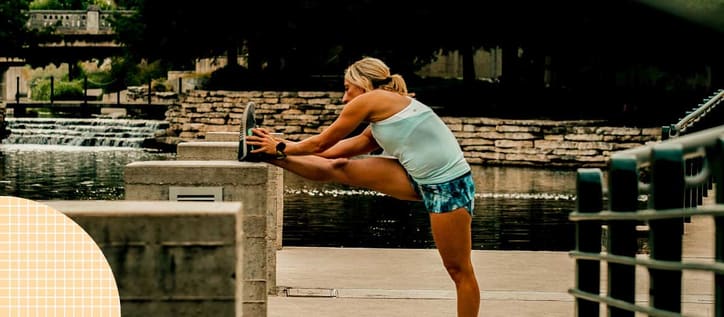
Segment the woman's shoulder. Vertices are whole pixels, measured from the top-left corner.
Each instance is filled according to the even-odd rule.
[[[360,101],[360,105],[369,111],[368,120],[372,122],[375,122],[383,120],[403,110],[412,103],[412,98],[393,92],[381,90],[373,90],[357,97],[364,97]]]
[[[367,101],[378,103],[380,102],[391,103],[410,103],[410,98],[406,96],[401,95],[398,93],[390,91],[380,89],[376,89],[368,92],[360,96]]]

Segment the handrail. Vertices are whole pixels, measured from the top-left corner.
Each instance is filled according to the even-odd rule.
[[[718,251],[715,261],[693,261],[682,258],[683,250],[684,218],[699,215],[717,218],[724,216],[723,196],[718,194],[713,205],[701,206],[686,203],[686,190],[689,177],[701,179],[713,176],[719,185],[722,178],[722,163],[721,158],[724,153],[724,127],[719,127],[633,150],[627,150],[625,154],[618,153],[612,158],[608,178],[608,209],[603,204],[603,172],[599,169],[579,169],[577,179],[577,208],[568,218],[576,223],[576,248],[568,254],[576,261],[576,285],[568,292],[576,298],[576,312],[579,317],[598,316],[601,304],[606,305],[610,316],[633,316],[635,312],[642,312],[650,316],[684,316],[681,304],[683,273],[687,271],[700,271],[712,273],[718,281],[724,276],[724,262]],[[647,209],[642,209],[636,198],[641,188],[637,160],[644,160],[650,165],[651,181],[648,185],[649,204]],[[649,273],[649,301],[648,306],[638,304],[635,299],[637,267],[647,269]],[[707,177],[697,177],[686,172],[684,147],[690,155],[696,154],[712,166],[703,169]],[[637,257],[637,235],[636,223],[645,221],[649,228],[647,245],[650,251],[648,257]],[[601,293],[600,280],[601,273],[600,266],[604,261],[607,265],[608,284],[605,296]],[[716,300],[713,304],[717,316],[722,316],[722,287],[717,287],[714,291]],[[601,248],[601,230],[606,225],[606,251]],[[721,232],[723,223],[715,220],[716,232]],[[721,241],[716,239],[714,249],[721,250]]]
[[[720,89],[710,97],[694,111],[688,112],[686,116],[678,121],[677,123],[662,127],[662,137],[663,141],[654,145],[647,145],[615,152],[611,156],[611,158],[629,156],[634,156],[641,166],[647,166],[653,146],[665,146],[669,144],[673,144],[682,145],[686,158],[699,156],[701,149],[712,145],[724,132],[724,126],[717,128],[710,129],[681,136],[690,126],[697,122],[715,107],[724,100],[724,89]]]
[[[682,283],[685,271],[701,271],[713,274],[716,281],[724,280],[724,255],[719,232],[724,232],[724,195],[724,160],[724,125],[708,128],[709,122],[693,132],[680,135],[709,112],[724,99],[724,90],[720,90],[674,125],[662,127],[662,141],[612,153],[608,173],[608,187],[604,190],[602,170],[598,169],[579,169],[577,177],[577,209],[568,216],[576,225],[576,248],[568,254],[576,261],[576,285],[568,291],[576,300],[576,317],[599,316],[600,305],[606,306],[609,316],[634,316],[635,312],[664,317],[682,316]],[[683,244],[684,224],[696,215],[714,218],[716,237],[710,236],[714,241],[715,261],[692,261],[683,259]],[[636,267],[647,269],[649,274],[649,306],[636,304]],[[648,224],[649,257],[637,257],[637,233],[636,224],[643,221]],[[714,288],[714,316],[724,316],[724,286],[717,282]],[[608,284],[606,294],[602,294],[600,284],[600,263],[607,263]],[[716,183],[716,196],[713,205],[704,205],[703,199]],[[642,193],[648,196],[649,206],[643,210],[636,197]],[[606,251],[601,246],[602,227],[606,225]],[[603,194],[608,194],[608,208],[604,207]]]
[[[670,127],[669,134],[670,137],[677,137],[688,128],[709,112],[718,104],[724,99],[724,89],[720,89],[703,104],[699,107],[681,119],[675,124]]]
[[[704,148],[716,145],[719,138],[724,135],[724,125],[720,126],[682,136],[651,145],[646,145],[613,153],[612,158],[633,156],[641,166],[648,165],[651,155],[651,150],[656,146],[681,145],[685,155],[691,156],[692,155],[698,156],[702,148]]]

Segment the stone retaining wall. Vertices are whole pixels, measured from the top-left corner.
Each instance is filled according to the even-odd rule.
[[[466,157],[471,164],[548,166],[565,167],[602,167],[606,165],[608,156],[613,152],[661,140],[661,127],[628,127],[608,126],[605,121],[581,121],[519,120],[476,117],[442,117],[458,138]],[[320,132],[331,124],[343,107],[341,92],[292,92],[250,91],[243,92],[221,91],[191,91],[177,104],[169,108],[165,118],[170,122],[169,135],[175,136],[176,142],[203,139],[207,132],[238,132],[244,105],[248,102],[256,102],[256,112],[260,125],[282,133],[290,140],[300,140]]]

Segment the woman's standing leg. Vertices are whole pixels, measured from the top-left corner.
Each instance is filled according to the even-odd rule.
[[[376,190],[399,199],[408,200],[420,200],[419,195],[415,191],[403,167],[395,160],[384,158],[342,159],[329,159],[316,156],[292,156],[282,160],[273,160],[268,162],[308,179],[325,182],[334,182]],[[471,216],[464,207],[450,212],[442,213],[430,213],[432,231],[434,239],[445,266],[456,285],[457,295],[458,317],[477,316],[480,303],[479,289],[471,261]]]
[[[459,317],[478,316],[480,301],[480,292],[471,259],[472,244],[471,239],[471,226],[472,218],[465,208],[460,208],[450,212],[440,213],[430,213],[430,218],[433,237],[445,267],[450,276],[455,283],[457,294],[457,311]]]

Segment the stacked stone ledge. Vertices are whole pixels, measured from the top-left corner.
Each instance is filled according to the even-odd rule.
[[[544,120],[521,120],[478,117],[442,117],[443,121],[451,128],[460,143],[466,158],[471,164],[536,166],[545,167],[605,167],[610,153],[659,141],[661,137],[661,127],[621,127],[607,125],[606,121],[594,120],[560,121]],[[220,132],[238,132],[244,105],[248,102],[255,102],[259,124],[275,132],[283,133],[286,139],[294,141],[302,140],[320,132],[331,124],[343,108],[341,92],[191,91],[183,100],[169,108],[165,116],[170,124],[168,134],[175,136],[177,142],[205,139],[207,133]]]
[[[602,167],[607,164],[609,156],[614,152],[643,145],[660,140],[661,128],[615,127],[605,126],[605,122],[590,120],[568,121],[492,119],[488,118],[455,118],[445,117],[444,121],[452,130],[460,143],[466,158],[472,164],[545,166],[550,167]]]

